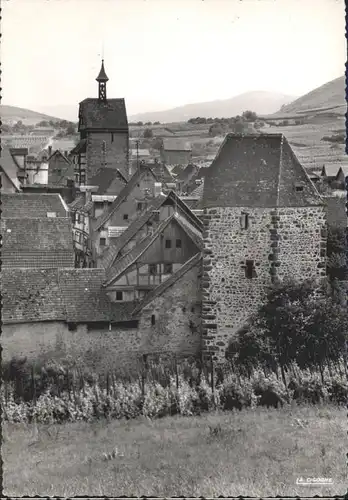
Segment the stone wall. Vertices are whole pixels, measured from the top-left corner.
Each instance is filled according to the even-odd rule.
[[[111,369],[121,372],[135,372],[138,368],[138,363],[143,354],[152,355],[187,356],[200,354],[200,325],[201,309],[197,301],[198,279],[199,268],[191,268],[180,281],[180,285],[175,284],[158,297],[141,312],[140,319],[137,328],[133,323],[114,325],[110,329],[107,323],[97,326],[78,325],[75,331],[70,331],[64,322],[43,322],[2,325],[2,358],[5,362],[15,356],[26,356],[31,360],[43,358],[65,359],[69,357],[82,365],[99,372]],[[152,314],[156,319],[153,326]]]
[[[87,183],[90,178],[94,176],[103,165],[103,141],[105,141],[105,166],[117,168],[128,178],[128,133],[95,132],[89,132],[87,139],[87,166],[86,170],[87,174]]]
[[[227,208],[205,209],[204,221],[205,227],[204,237],[205,255],[203,260],[202,303],[202,332],[203,354],[209,355],[213,353],[216,360],[224,358],[229,341],[250,315],[256,312],[265,297],[266,288],[278,279],[289,277],[297,279],[320,278],[325,274],[326,246],[326,216],[324,207],[267,209]],[[241,228],[241,216],[243,212],[249,213],[249,229]],[[246,277],[246,265],[248,260],[254,262],[253,278]]]

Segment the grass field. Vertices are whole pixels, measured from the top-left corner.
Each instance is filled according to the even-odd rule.
[[[239,412],[219,413],[198,417],[168,417],[157,421],[141,420],[66,424],[53,426],[5,424],[3,430],[2,456],[4,464],[3,482],[4,494],[10,496],[31,495],[52,496],[99,495],[214,496],[279,496],[343,495],[347,491],[346,440],[346,409],[332,406],[312,407],[296,407],[279,410],[258,409]],[[332,486],[297,486],[296,477],[332,477]],[[106,460],[102,455],[114,451],[114,458]]]

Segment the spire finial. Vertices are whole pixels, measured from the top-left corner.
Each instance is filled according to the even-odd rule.
[[[102,62],[100,71],[98,76],[96,79],[99,85],[99,91],[98,96],[100,101],[106,101],[106,83],[108,80],[108,78],[105,71],[104,64],[104,59],[102,59]]]

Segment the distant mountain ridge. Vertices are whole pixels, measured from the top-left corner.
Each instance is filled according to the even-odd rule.
[[[275,113],[285,104],[292,102],[296,97],[274,92],[262,91],[251,91],[236,96],[229,99],[198,103],[189,104],[163,111],[140,113],[130,116],[128,120],[132,122],[143,121],[159,121],[163,123],[186,121],[190,118],[198,117],[215,118],[231,117],[241,114],[247,110],[251,110],[259,114],[265,115]]]
[[[39,122],[44,120],[48,121],[51,120],[58,121],[59,118],[30,110],[13,106],[5,105],[0,105],[0,111],[1,119],[2,123],[6,124],[10,124],[12,122],[22,121],[24,125],[34,125]]]
[[[326,109],[331,110],[338,110],[338,108],[346,108],[345,91],[345,76],[340,77],[335,79],[320,86],[290,103],[279,110],[279,114],[290,114],[303,113],[313,111],[318,111]]]

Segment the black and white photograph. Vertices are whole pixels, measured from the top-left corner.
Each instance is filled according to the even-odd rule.
[[[10,497],[220,497],[330,497],[347,495],[348,305],[347,229],[348,161],[346,145],[346,76],[347,50],[345,0],[2,0],[1,13],[1,356],[1,447],[3,495]]]

